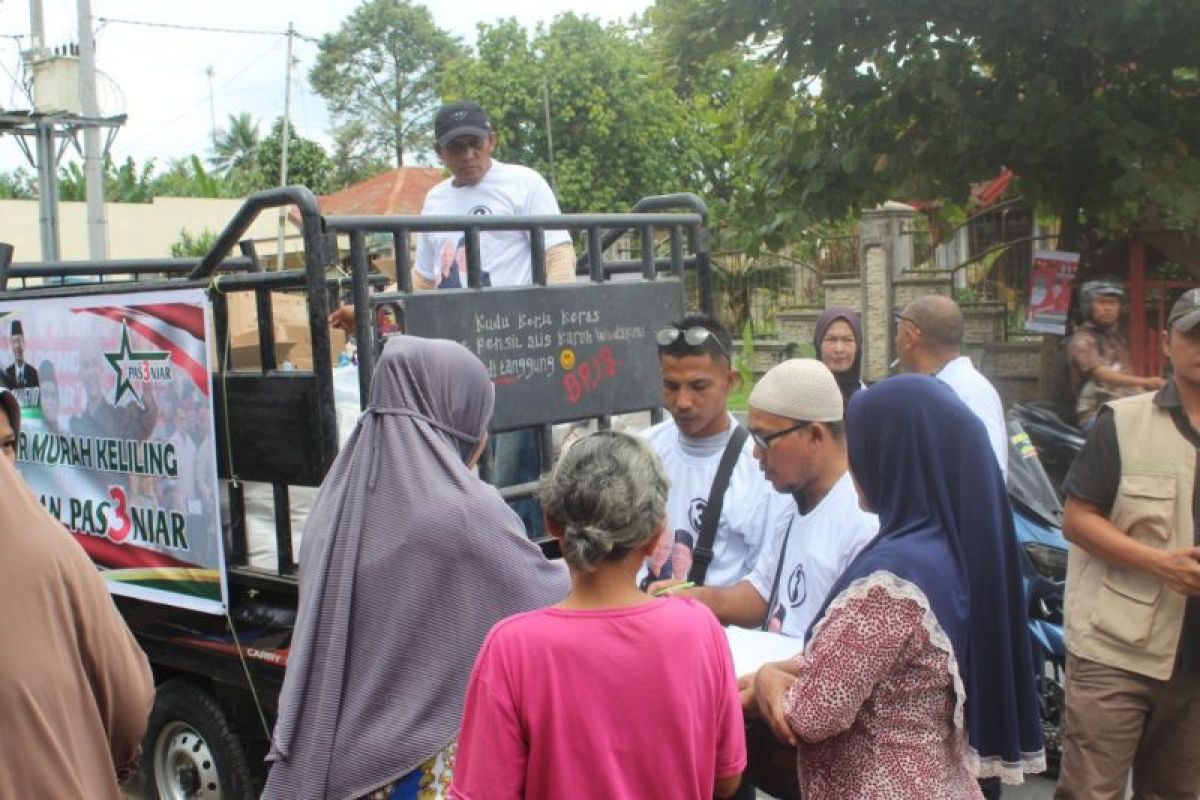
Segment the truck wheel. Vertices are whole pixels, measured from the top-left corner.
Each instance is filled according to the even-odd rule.
[[[159,686],[143,744],[140,767],[145,800],[241,800],[254,797],[251,777],[240,742],[215,699],[205,690],[185,680],[175,678]]]

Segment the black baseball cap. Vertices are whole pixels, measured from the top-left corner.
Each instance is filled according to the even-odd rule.
[[[1190,331],[1200,323],[1200,289],[1192,289],[1187,291],[1174,303],[1168,317],[1168,327],[1184,332]]]
[[[434,124],[436,142],[441,146],[445,146],[458,137],[472,135],[486,138],[492,131],[490,121],[486,113],[478,103],[471,101],[460,101],[443,105],[436,114]]]

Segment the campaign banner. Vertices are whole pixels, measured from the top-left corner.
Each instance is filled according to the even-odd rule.
[[[21,408],[17,466],[45,508],[71,532],[101,570],[112,593],[217,614],[224,614],[227,604],[209,362],[210,308],[202,288],[151,293],[34,299],[0,304],[0,381],[17,395]]]
[[[1067,318],[1070,310],[1072,287],[1079,261],[1079,253],[1040,250],[1033,253],[1033,265],[1030,276],[1030,286],[1025,325],[1027,331],[1065,335]]]

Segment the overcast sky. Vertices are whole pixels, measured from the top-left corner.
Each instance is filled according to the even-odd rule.
[[[131,154],[139,163],[154,157],[163,166],[168,159],[193,153],[208,155],[213,117],[221,128],[230,114],[247,111],[265,124],[283,114],[287,24],[292,21],[298,33],[317,38],[333,30],[358,4],[358,0],[303,2],[292,0],[209,0],[191,4],[178,0],[92,0],[93,16],[112,20],[97,24],[97,57],[101,111],[106,115],[125,113],[129,118],[114,141],[113,154],[118,162]],[[436,24],[473,44],[477,23],[513,16],[528,28],[568,10],[607,20],[624,19],[647,8],[652,0],[455,0],[431,4]],[[14,79],[20,74],[20,49],[28,47],[30,0],[0,0],[0,109],[25,109],[30,105]],[[316,59],[316,45],[295,39],[291,120],[300,135],[328,143],[328,119],[323,100],[308,89],[307,74]],[[48,46],[77,42],[77,0],[42,0]],[[128,24],[117,19],[178,25],[278,31],[281,35],[255,35],[177,30]],[[0,171],[28,165],[11,135],[0,137]],[[206,68],[212,67],[212,113]]]

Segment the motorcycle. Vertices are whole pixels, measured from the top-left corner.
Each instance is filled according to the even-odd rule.
[[[1059,498],[1061,500],[1061,487],[1071,465],[1085,443],[1086,437],[1083,431],[1063,419],[1052,402],[1016,403],[1009,412],[1009,419],[1018,420],[1037,452],[1038,458]]]
[[[1064,703],[1065,645],[1063,616],[1068,544],[1062,533],[1063,508],[1057,490],[1039,459],[1039,455],[1014,408],[1007,423],[1009,437],[1008,490],[1019,548],[1022,587],[1037,674],[1036,679],[1049,774],[1056,775],[1061,752]]]

